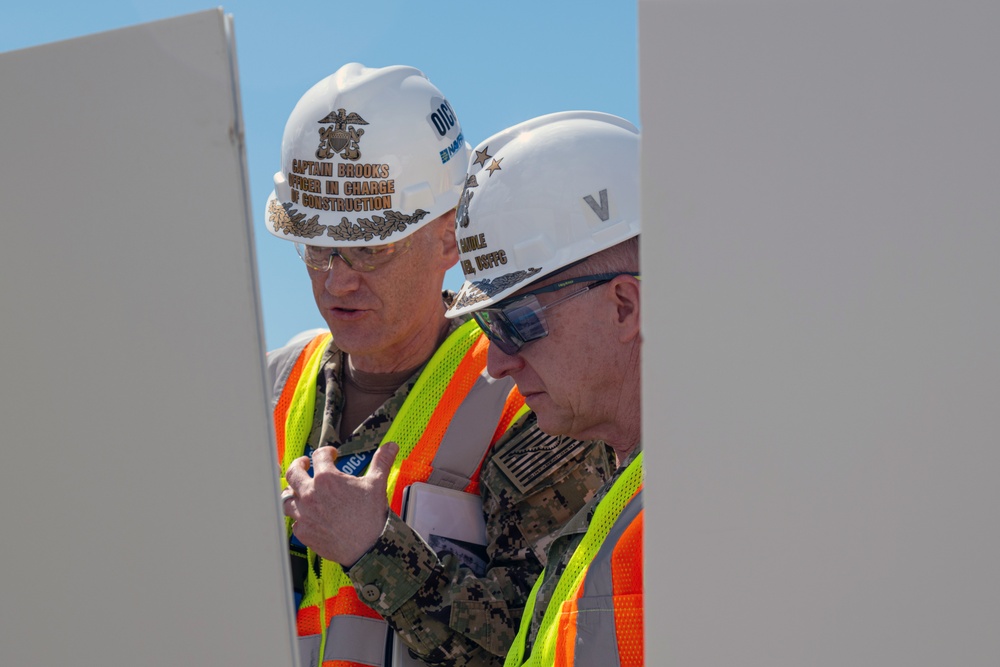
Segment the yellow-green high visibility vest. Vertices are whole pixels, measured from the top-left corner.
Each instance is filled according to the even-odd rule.
[[[536,597],[547,573],[543,571],[532,590],[521,620],[520,628],[505,662],[505,667],[641,667],[644,663],[643,638],[642,559],[643,537],[642,490],[643,476],[641,451],[613,484],[610,490],[598,503],[585,535],[574,551],[558,582],[545,610],[529,655],[524,655],[533,616]]]
[[[400,513],[403,489],[416,481],[437,483],[478,493],[478,471],[490,447],[528,408],[512,383],[491,378],[485,370],[488,342],[474,321],[468,321],[451,334],[429,360],[382,441],[396,441],[401,449],[389,474],[387,494],[391,511]],[[303,667],[367,667],[383,665],[388,626],[380,616],[360,600],[352,584],[339,564],[320,559],[309,549],[308,560],[319,559],[319,575],[310,565],[297,617],[299,644]],[[274,410],[274,418],[282,487],[288,485],[283,476],[291,462],[303,455],[313,423],[317,379],[322,359],[333,338],[328,332],[304,343],[284,383]],[[286,518],[286,528],[291,536],[291,520]]]

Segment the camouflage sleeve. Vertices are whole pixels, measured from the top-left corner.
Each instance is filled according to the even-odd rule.
[[[613,459],[604,443],[575,441],[542,435],[530,414],[500,441],[484,465],[480,480],[487,526],[489,564],[485,575],[479,577],[450,554],[440,557],[398,516],[391,513],[380,540],[348,572],[360,598],[388,620],[413,653],[428,665],[500,665],[516,634],[526,599],[545,562],[545,549],[556,531],[588,501],[614,470]]]

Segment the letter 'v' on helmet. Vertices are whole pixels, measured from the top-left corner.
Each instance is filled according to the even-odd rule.
[[[457,205],[462,189],[470,149],[451,104],[420,70],[406,66],[371,68],[350,62],[312,87],[298,101],[285,126],[281,149],[281,169],[274,177],[274,189],[266,204],[265,223],[269,232],[280,238],[315,246],[355,246],[378,245],[401,240]]]
[[[639,159],[640,133],[634,125],[619,117],[594,111],[569,111],[536,117],[502,131],[479,144],[471,156],[465,186],[456,216],[460,263],[466,280],[447,316],[456,317],[501,301],[511,294],[560,269],[640,234]]]

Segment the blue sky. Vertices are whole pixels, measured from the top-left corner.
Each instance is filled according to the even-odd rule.
[[[302,329],[324,326],[314,304],[306,273],[291,244],[273,237],[263,228],[263,210],[278,163],[284,121],[300,96],[311,86],[350,60],[373,66],[405,64],[421,68],[446,95],[460,118],[465,136],[472,145],[513,124],[541,114],[571,109],[592,109],[617,114],[639,125],[636,4],[634,0],[500,0],[493,2],[370,0],[358,3],[303,1],[282,4],[250,0],[231,0],[220,6],[234,17],[264,325],[268,349],[277,347]],[[94,2],[52,1],[7,3],[0,39],[1,52],[218,7],[217,3],[182,0],[98,0]],[[449,272],[445,285],[456,290],[463,278],[457,267]]]

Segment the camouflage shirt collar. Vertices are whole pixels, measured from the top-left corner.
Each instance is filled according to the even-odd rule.
[[[608,493],[615,482],[624,472],[642,450],[641,441],[630,454],[622,465],[617,468],[611,478],[606,481],[587,505],[572,518],[560,531],[557,537],[563,537],[571,535],[581,535],[586,533],[598,504]]]
[[[341,442],[338,433],[340,419],[344,405],[343,391],[346,354],[336,347],[334,340],[324,354],[317,383],[316,402],[313,425],[308,442],[311,447],[330,445],[337,447],[339,456],[374,450],[382,441],[426,364],[421,365],[399,388],[396,392],[359,426],[349,438]],[[466,318],[450,320],[448,336],[463,324]],[[444,291],[442,296],[447,306],[454,301],[455,292]]]

